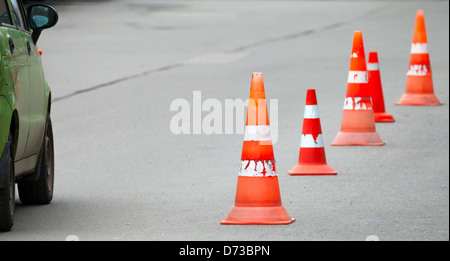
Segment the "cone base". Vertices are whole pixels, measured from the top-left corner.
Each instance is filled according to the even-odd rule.
[[[375,122],[395,122],[395,120],[391,114],[384,112],[378,112],[380,113],[374,112]]]
[[[286,225],[295,222],[295,218],[291,218],[283,206],[263,207],[242,207],[234,206],[230,211],[226,219],[220,223],[223,225]]]
[[[379,133],[373,132],[360,133],[358,132],[344,132],[340,131],[334,140],[331,145],[334,146],[381,146],[385,144],[381,139],[378,134]]]
[[[300,163],[295,166],[289,171],[288,172],[289,175],[294,175],[292,176],[299,175],[337,175],[337,172],[332,169],[329,165],[325,164],[300,164]]]
[[[399,100],[395,105],[403,105],[424,106],[436,106],[444,104],[439,101],[439,99],[434,95],[436,94],[416,94],[404,93]]]

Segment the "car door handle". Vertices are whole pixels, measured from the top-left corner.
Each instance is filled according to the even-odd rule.
[[[14,53],[15,49],[14,43],[11,37],[9,37],[9,45],[11,53]]]
[[[31,55],[31,50],[32,52],[31,47],[29,42],[27,39],[27,46],[28,54]]]

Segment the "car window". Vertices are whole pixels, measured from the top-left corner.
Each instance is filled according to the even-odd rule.
[[[11,0],[12,9],[13,13],[13,18],[16,22],[16,24],[18,28],[23,30],[27,30],[27,27],[25,22],[24,21],[24,16],[22,11],[17,0]]]
[[[10,25],[12,24],[11,19],[8,8],[6,2],[6,0],[0,0],[0,25],[6,24]]]

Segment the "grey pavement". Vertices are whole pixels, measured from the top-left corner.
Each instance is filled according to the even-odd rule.
[[[46,78],[52,89],[52,116],[55,137],[56,165],[54,200],[46,206],[24,206],[17,200],[15,225],[12,231],[0,234],[0,240],[63,240],[74,234],[81,240],[172,240],[321,241],[325,240],[362,241],[372,235],[383,241],[449,241],[449,1],[173,1],[115,0],[109,1],[62,1],[54,5],[61,17],[57,26],[42,33],[38,43],[42,56]],[[234,203],[243,138],[243,134],[173,135],[169,124],[176,112],[170,110],[170,103],[180,97],[192,105],[193,91],[201,91],[202,100],[248,99],[252,72],[263,72],[266,97],[278,101],[278,138],[274,150],[283,205],[296,222],[283,226],[220,226]],[[377,132],[387,145],[377,147],[331,147],[331,143],[340,128],[354,30],[362,31],[366,54],[370,51],[378,51],[386,110],[396,118],[396,123],[376,123]],[[415,16],[417,9],[424,10],[435,93],[444,104],[436,107],[394,106],[405,88]],[[316,176],[293,177],[286,173],[297,163],[306,91],[309,87],[316,89],[328,164],[339,173],[335,176]]]

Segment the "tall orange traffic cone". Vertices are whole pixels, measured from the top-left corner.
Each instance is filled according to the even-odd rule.
[[[238,181],[234,205],[226,218],[221,224],[232,225],[239,225],[260,224],[271,225],[290,224],[296,220],[290,217],[281,202],[279,185],[275,167],[275,162],[270,132],[263,80],[261,73],[253,73],[249,101],[245,134],[243,145]]]
[[[410,58],[409,69],[407,73],[406,88],[405,92],[396,104],[397,105],[411,105],[434,106],[442,104],[434,94],[432,75],[429,56],[425,24],[424,18],[424,14],[422,10],[418,10],[416,14],[415,28],[413,36]]]
[[[375,122],[393,122],[395,121],[392,115],[386,112],[385,111],[385,106],[383,93],[380,72],[379,68],[379,64],[377,52],[369,52],[369,57],[367,66],[369,83],[369,88],[372,100],[373,111],[374,111]]]
[[[369,146],[379,146],[384,144],[376,131],[375,125],[374,114],[372,107],[372,103],[368,86],[368,76],[362,35],[362,31],[355,31],[354,36],[346,94],[343,111],[343,115],[340,132],[337,135],[331,145],[336,146],[350,146],[354,145]]]
[[[321,126],[319,114],[315,89],[308,89],[307,93],[304,116],[298,164],[291,169],[287,174],[294,175],[336,175],[337,173],[327,164],[323,142]]]

